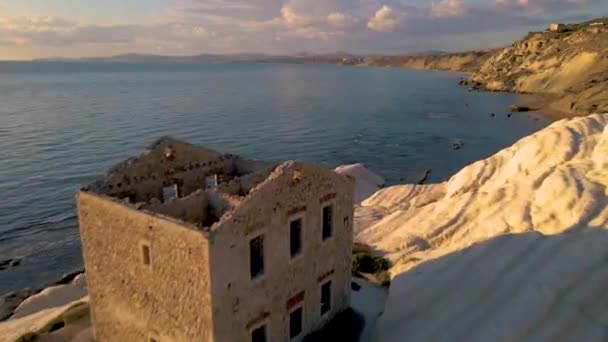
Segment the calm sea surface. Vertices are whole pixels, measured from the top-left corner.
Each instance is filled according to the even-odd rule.
[[[191,66],[71,63],[0,63],[0,260],[13,257],[24,258],[20,265],[0,272],[0,294],[12,290],[40,286],[82,266],[80,244],[74,209],[74,195],[77,188],[91,181],[115,163],[138,152],[160,136],[170,135],[222,151],[273,161],[296,159],[319,162],[331,167],[346,163],[362,162],[392,183],[416,181],[426,169],[431,169],[430,181],[442,181],[469,163],[488,156],[550,123],[532,113],[506,117],[506,107],[518,100],[511,94],[468,92],[466,88],[457,86],[458,74],[397,69],[344,67],[309,65],[217,65]],[[456,152],[450,145],[453,140],[464,141],[464,147]]]

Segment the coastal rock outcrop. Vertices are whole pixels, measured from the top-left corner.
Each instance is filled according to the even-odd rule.
[[[559,31],[531,32],[528,36],[506,48],[498,50],[490,55],[470,77],[466,83],[492,91],[510,91],[524,93],[547,94],[550,107],[566,113],[584,114],[608,111],[608,19],[600,19],[586,23],[566,25]],[[593,23],[603,23],[598,25]]]
[[[394,67],[401,67],[426,70],[436,70],[460,72],[473,72],[479,69],[482,64],[490,57],[493,50],[487,51],[475,51],[460,53],[442,53],[430,55],[387,56],[369,57],[360,66]],[[461,82],[466,83],[463,79]]]
[[[341,165],[336,168],[335,171],[340,174],[349,176],[355,179],[355,202],[359,203],[371,195],[384,186],[385,180],[380,176],[372,172],[359,162],[358,164]]]
[[[506,91],[521,93],[540,94],[544,97],[542,105],[558,111],[569,116],[608,112],[608,17],[579,24],[564,25],[557,31],[530,32],[526,37],[505,48],[457,53],[438,53],[425,55],[386,56],[368,57],[361,66],[402,67],[418,69],[464,72],[471,73],[470,78],[458,82],[468,86],[469,90]]]
[[[0,324],[0,342],[40,341],[58,341],[89,342],[93,341],[89,317],[89,298],[87,296],[60,306],[47,308],[18,319],[13,319]],[[43,339],[38,339],[39,336],[44,336]]]
[[[359,230],[355,239],[385,253],[393,264],[391,271],[393,278],[385,310],[378,322],[379,341],[425,341],[456,340],[461,341],[566,340],[603,341],[608,323],[608,300],[599,295],[608,284],[608,271],[605,266],[608,253],[608,114],[559,121],[486,159],[467,166],[444,183],[423,185],[400,185],[382,189],[363,202],[360,210],[384,212]]]
[[[0,260],[0,271],[2,271],[8,268],[17,266],[21,263],[22,259],[20,258],[7,258],[9,259]]]
[[[0,342],[33,341],[36,336],[44,335],[45,341],[62,341],[85,342],[92,341],[89,314],[88,297],[84,272],[74,276],[66,275],[71,279],[62,284],[49,287],[28,297],[18,305],[8,320],[0,323]]]

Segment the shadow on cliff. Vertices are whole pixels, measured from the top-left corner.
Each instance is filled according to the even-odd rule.
[[[473,245],[465,249],[424,263],[395,277],[392,282],[385,310],[377,326],[381,340],[442,341],[480,341],[490,336],[496,341],[533,340],[551,340],[556,337],[560,340],[577,340],[604,341],[608,336],[608,296],[604,295],[608,284],[608,231],[600,228],[570,229],[559,235],[546,236],[536,232],[504,235]]]

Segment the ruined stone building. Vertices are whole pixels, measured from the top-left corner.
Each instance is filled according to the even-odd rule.
[[[164,137],[139,155],[112,168],[103,178],[80,190],[77,196],[79,221],[90,299],[93,330],[96,341],[135,341],[156,342],[179,341],[243,341],[262,342],[299,341],[308,333],[318,328],[349,305],[353,214],[353,183],[351,179],[314,164],[290,161],[274,165],[216,152]]]

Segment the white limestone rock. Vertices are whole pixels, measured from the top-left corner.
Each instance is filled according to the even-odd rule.
[[[380,176],[367,169],[363,164],[359,163],[355,164],[345,165],[338,166],[335,170],[337,173],[350,176],[355,179],[355,199],[356,203],[359,203],[371,195],[384,186],[385,180]]]
[[[394,264],[391,269],[393,278],[385,310],[377,324],[379,341],[509,341],[520,340],[543,341],[605,341],[608,325],[608,298],[602,294],[608,284],[608,156],[608,114],[591,116],[559,121],[486,159],[467,166],[444,183],[423,186],[405,185],[382,189],[362,203],[361,211],[385,209],[383,217],[361,230],[355,239],[384,252]]]

